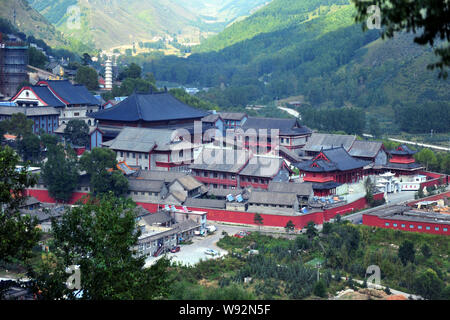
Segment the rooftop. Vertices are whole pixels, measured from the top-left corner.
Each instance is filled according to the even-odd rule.
[[[409,221],[413,221],[427,223],[436,223],[441,224],[450,225],[450,214],[443,214],[435,212],[425,211],[414,209],[408,206],[404,205],[394,205],[390,207],[372,211],[363,214],[370,215],[374,215],[380,218],[385,219],[391,219]]]
[[[164,92],[159,93],[134,93],[126,99],[112,107],[92,114],[91,116],[98,120],[107,120],[125,122],[135,122],[140,121],[153,122],[188,119],[200,119],[208,114],[204,111],[194,108],[180,101],[168,93]]]
[[[99,106],[100,102],[91,94],[85,86],[81,85],[73,85],[70,81],[66,80],[47,80],[38,82],[38,85],[44,86],[47,85],[54,95],[64,103],[70,105],[90,105]]]
[[[278,192],[256,191],[252,191],[249,198],[248,203],[266,204],[285,205],[294,205],[297,200],[297,195],[293,193]]]
[[[354,158],[342,147],[337,148],[323,150],[312,160],[307,161],[299,163],[294,165],[302,171],[311,172],[323,172],[344,171],[362,168],[371,162]]]
[[[343,146],[345,150],[349,150],[352,146],[356,140],[356,137],[351,135],[323,134],[325,133],[312,133],[312,134],[308,141],[303,149],[310,152],[319,152],[323,149],[328,149],[336,147]]]
[[[271,118],[253,117],[249,117],[242,127],[244,131],[251,129],[258,130],[267,130],[267,134],[271,134],[271,130],[279,130],[279,135],[302,135],[311,134],[312,130],[305,126],[301,125],[298,119],[294,118]]]
[[[383,147],[383,146],[382,142],[374,141],[365,141],[355,140],[349,151],[348,151],[351,156],[355,157],[374,158]]]
[[[270,181],[268,187],[268,191],[271,192],[279,192],[294,193],[299,196],[308,196],[312,194],[313,192],[312,184],[308,183],[302,183],[282,182],[278,182]]]

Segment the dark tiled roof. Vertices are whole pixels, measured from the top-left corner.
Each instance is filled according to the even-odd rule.
[[[41,99],[47,104],[52,107],[63,107],[66,105],[56,97],[55,96],[46,86],[32,86],[31,89],[35,92],[37,96]]]
[[[220,115],[216,113],[216,114],[213,113],[208,115],[203,118],[202,117],[202,122],[214,123],[215,122],[220,118]]]
[[[303,160],[301,156],[299,156],[296,152],[285,147],[280,145],[279,148],[280,155],[287,159],[288,160],[295,163],[297,162],[301,162]]]
[[[110,149],[117,150],[128,151],[143,152],[148,153],[157,145],[163,146],[171,141],[172,130],[144,128],[124,127],[122,131],[118,135],[109,146]]]
[[[258,177],[272,177],[276,175],[282,167],[284,163],[284,159],[265,157],[257,157],[255,156],[250,159],[248,163],[242,170],[239,174],[240,175]]]
[[[204,148],[201,154],[197,158],[194,163],[189,167],[193,169],[224,172],[233,173],[237,173],[246,165],[249,158],[249,154],[247,150],[240,149],[236,150],[214,149],[210,149]]]
[[[401,163],[392,163],[388,162],[387,164],[383,166],[384,168],[391,169],[411,170],[416,170],[424,168],[423,166],[417,163],[409,163],[405,164]]]
[[[143,220],[149,225],[160,224],[164,224],[172,221],[173,220],[171,216],[168,214],[164,212],[159,211],[159,212],[151,214],[148,214],[142,217]]]
[[[188,175],[185,176],[181,177],[180,177],[176,179],[186,190],[190,191],[198,188],[204,185],[201,183],[192,176]]]
[[[278,192],[256,191],[252,191],[248,200],[249,204],[253,203],[262,204],[266,204],[287,205],[293,205],[297,200],[297,195],[293,193]]]
[[[356,136],[346,135],[329,134],[317,133],[313,133],[308,140],[303,150],[311,152],[319,152],[323,149],[328,149],[343,146],[345,150],[349,150],[356,140]]]
[[[161,180],[165,182],[166,183],[171,183],[178,178],[185,176],[186,174],[179,172],[173,171],[169,171],[147,170],[140,170],[136,176],[137,180],[143,179],[148,180]]]
[[[305,126],[302,126],[297,119],[290,118],[286,119],[280,118],[267,118],[253,117],[249,117],[242,127],[244,131],[250,129],[261,130],[266,129],[270,135],[271,130],[278,129],[280,135],[303,135],[312,133],[311,129]]]
[[[162,189],[164,185],[164,181],[158,180],[147,180],[129,179],[129,191],[151,192],[161,192]]]
[[[327,182],[323,183],[314,183],[312,184],[312,188],[315,190],[326,190],[333,189],[342,185],[341,183],[333,182]]]
[[[371,163],[368,161],[353,158],[344,148],[340,147],[321,151],[323,154],[329,161],[326,160],[319,156],[312,160],[299,163],[294,165],[302,171],[311,172],[321,172],[344,171],[351,170],[363,167]]]
[[[412,150],[408,147],[406,145],[402,144],[394,150],[389,151],[390,154],[393,155],[412,155],[418,152],[414,150]]]
[[[374,141],[365,141],[355,140],[350,150],[348,151],[350,155],[355,157],[374,158],[382,148],[383,146],[382,142]]]
[[[87,89],[84,85],[75,85],[71,84],[69,80],[49,80],[41,83],[47,83],[51,90],[52,90],[60,97],[69,104],[79,105],[96,105],[100,106],[101,104]]]
[[[225,205],[226,201],[224,200],[203,199],[195,198],[187,198],[184,204],[186,207],[203,208],[204,208],[225,209]]]
[[[6,107],[0,106],[0,115],[10,115],[18,113],[22,113],[29,117],[36,116],[57,115],[61,113],[53,107]]]
[[[309,196],[313,191],[312,184],[308,183],[303,183],[281,182],[275,182],[271,181],[268,186],[268,191],[271,192],[278,192],[295,193],[296,195],[303,196]]]
[[[92,117],[98,120],[106,120],[126,122],[135,122],[140,120],[150,122],[189,119],[200,119],[207,115],[207,113],[201,110],[196,109],[178,100],[168,93],[154,93],[142,94],[134,93],[126,99],[113,107],[91,114]]]
[[[219,114],[222,119],[226,120],[239,121],[248,115],[246,113],[234,112],[220,112]]]

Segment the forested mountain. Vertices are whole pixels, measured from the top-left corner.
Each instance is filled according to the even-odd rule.
[[[0,0],[0,17],[7,20],[19,30],[27,35],[31,35],[39,39],[45,39],[46,43],[53,46],[62,46],[66,44],[66,42],[61,35],[52,24],[49,23],[41,14],[31,7],[26,0]],[[15,13],[15,26],[14,23],[14,11]]]
[[[30,4],[41,13],[60,30],[66,34],[84,41],[98,48],[107,49],[121,45],[128,45],[134,42],[149,40],[158,36],[167,36],[189,38],[195,38],[199,41],[200,37],[219,32],[236,19],[249,14],[254,8],[266,3],[269,0],[194,0],[190,1],[174,0],[38,0],[29,0]],[[68,9],[75,4],[81,13],[81,29],[70,28],[70,23],[73,19],[72,11]]]
[[[208,92],[200,93],[201,97],[212,101],[222,107],[241,106],[257,102],[268,102],[278,98],[302,95],[310,106],[323,108],[351,106],[364,109],[370,116],[375,117],[388,129],[404,130],[412,120],[401,120],[402,111],[415,108],[410,117],[422,110],[428,102],[440,104],[444,111],[450,109],[450,80],[438,79],[438,72],[427,70],[427,65],[437,60],[431,48],[414,44],[410,34],[398,34],[393,40],[381,40],[379,30],[362,31],[362,26],[354,23],[355,7],[347,0],[309,0],[303,1],[275,0],[248,18],[231,26],[217,36],[209,39],[197,49],[201,52],[184,59],[169,57],[151,60],[144,64],[144,71],[153,73],[157,79],[211,88]],[[431,115],[444,123],[449,123],[448,112]],[[425,130],[423,125],[414,129]]]

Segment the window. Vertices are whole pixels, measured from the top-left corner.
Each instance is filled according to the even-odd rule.
[[[422,226],[419,225],[418,228],[420,231],[422,228]]]
[[[408,226],[412,229],[414,228],[414,225],[412,225]]]
[[[79,116],[79,112],[75,112],[74,115],[75,116]]]
[[[133,160],[134,159],[136,155],[135,154],[133,151],[132,156]]]
[[[397,227],[397,224],[395,223],[392,225],[395,227]]]
[[[448,231],[448,228],[443,228],[443,231],[446,232]]]
[[[120,157],[123,157],[123,151],[120,152]]]
[[[385,224],[385,226],[389,226],[390,225],[387,221]]]
[[[426,230],[430,230],[430,227],[428,226],[427,225]]]
[[[435,231],[439,231],[439,227],[435,227]]]
[[[148,154],[145,154],[145,159],[148,159]]]
[[[405,224],[402,224],[401,227],[404,228],[405,228]]]

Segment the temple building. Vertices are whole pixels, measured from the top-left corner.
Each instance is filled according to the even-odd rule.
[[[189,164],[194,160],[194,149],[197,147],[190,141],[184,140],[184,136],[178,134],[176,129],[140,128],[124,127],[115,139],[102,143],[103,146],[115,151],[119,162],[126,162],[127,165],[139,167],[144,170],[180,171],[187,170]]]
[[[33,133],[38,134],[42,131],[46,133],[53,134],[58,127],[59,119],[59,110],[53,107],[29,107],[7,106],[0,106],[0,121],[7,120],[11,118],[13,114],[21,113],[25,114],[27,118],[33,121],[32,129]]]
[[[391,157],[388,163],[383,167],[390,170],[397,175],[395,176],[404,175],[416,175],[425,168],[419,164],[415,162],[414,155],[417,151],[412,150],[403,144],[398,147],[394,150],[388,151]]]
[[[93,125],[93,120],[86,116],[89,113],[98,111],[101,104],[83,85],[73,85],[69,80],[47,80],[38,82],[36,86],[25,86],[21,88],[11,100],[20,106],[47,107],[53,107],[59,109],[59,124],[64,124],[74,119],[85,121],[89,126]]]
[[[316,157],[311,160],[302,162],[294,165],[300,170],[304,182],[312,182],[315,195],[325,196],[327,195],[334,194],[337,187],[343,184],[354,183],[360,181],[363,177],[363,168],[371,162],[354,158],[342,147],[331,148],[333,149],[322,150]]]
[[[200,121],[203,117],[207,116],[207,112],[192,107],[180,101],[167,92],[135,93],[129,97],[112,107],[90,114],[90,117],[96,121],[99,127],[104,133],[104,142],[113,139],[120,133],[122,128],[127,127],[162,128],[182,128],[186,127],[193,128],[195,121]]]
[[[192,175],[206,186],[213,189],[237,190],[250,187],[256,189],[267,190],[270,182],[274,181],[281,182],[286,182],[293,173],[284,160],[278,157],[273,157],[253,155],[244,149],[236,150],[228,149],[211,149],[205,148],[196,160],[190,167]]]

